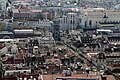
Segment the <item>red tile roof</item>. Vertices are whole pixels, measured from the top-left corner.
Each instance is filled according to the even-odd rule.
[[[0,80],[17,80],[17,78],[15,77],[3,77],[5,78],[0,78]]]

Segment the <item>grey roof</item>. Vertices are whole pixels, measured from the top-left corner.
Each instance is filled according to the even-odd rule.
[[[0,35],[5,34],[14,34],[12,32],[6,31],[2,31],[1,30]]]

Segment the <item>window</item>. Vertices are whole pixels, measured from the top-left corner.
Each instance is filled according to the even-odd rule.
[[[85,21],[85,28],[87,25],[87,21]]]
[[[72,24],[72,20],[70,20],[70,24]]]
[[[91,27],[92,23],[92,20],[89,20],[89,24]]]
[[[82,20],[80,18],[79,20],[80,24]]]

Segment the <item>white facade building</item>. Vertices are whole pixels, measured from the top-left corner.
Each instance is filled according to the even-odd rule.
[[[5,10],[6,8],[6,3],[9,1],[7,0],[2,0],[0,1],[2,8],[2,10]]]
[[[46,31],[44,32],[43,30],[41,37],[36,37],[37,41],[38,39],[39,46],[51,46],[55,45],[55,40],[54,40],[52,32]]]
[[[1,15],[2,11],[6,10],[6,3],[9,1],[7,0],[0,0],[0,17],[2,14]]]
[[[106,24],[111,23],[109,24],[114,23],[112,24],[117,23],[119,24],[120,20],[120,11],[111,10],[107,10],[103,8],[89,8],[84,10],[84,14],[81,15],[84,17],[80,18],[81,20],[81,25],[79,26],[88,27],[101,27],[100,23],[108,23]],[[114,25],[117,27],[119,27],[119,25]]]
[[[42,37],[44,38],[41,37],[37,38],[37,39],[40,46],[46,46],[50,47],[55,45],[55,41],[53,37]]]
[[[51,31],[52,29],[52,24],[51,26],[52,23],[53,22],[47,19],[42,19],[44,20],[34,21],[29,21],[25,24],[28,25],[33,26],[35,28],[43,28],[48,31]]]
[[[52,21],[51,21],[47,19],[43,19],[42,22],[40,19],[37,26],[41,28],[45,28],[43,29],[50,31],[52,30]]]

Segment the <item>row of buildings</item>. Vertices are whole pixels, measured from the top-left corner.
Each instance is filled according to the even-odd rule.
[[[32,21],[37,23],[37,24],[32,26],[37,27],[44,27],[50,29],[49,27],[51,26],[51,22],[52,20],[51,21],[52,18],[56,17],[55,18],[59,20],[60,24],[59,23],[60,27],[60,30],[70,30],[82,27],[82,28],[87,27],[100,27],[100,28],[112,26],[110,27],[117,27],[115,28],[119,27],[119,21],[120,23],[119,15],[120,17],[120,12],[115,10],[107,10],[103,8],[90,8],[84,9],[72,8],[74,9],[70,9],[70,11],[65,11],[66,12],[61,15],[58,15],[60,14],[52,16],[51,17],[51,20],[50,17],[51,14],[52,15],[52,13],[45,13],[44,12],[45,16],[43,20],[38,19],[39,20],[34,20],[37,19],[40,15],[36,16],[37,18],[35,18],[35,19],[31,17],[27,11],[26,13],[26,11],[22,13],[18,11],[19,12],[14,11],[14,8],[13,11],[13,18],[15,21],[24,20],[27,22],[29,22],[29,20],[32,20],[31,23]],[[57,14],[57,13],[58,12],[54,12],[54,14]],[[64,13],[64,10],[62,10],[63,11]],[[33,13],[36,14],[38,13]]]
[[[70,7],[66,6],[48,6],[48,8],[47,8],[44,6],[37,6],[39,7],[34,6],[28,2],[21,2],[25,4],[23,5],[21,5],[21,4],[17,7],[11,4],[12,6],[12,8],[9,4],[10,7],[5,8],[6,10],[1,12],[1,16],[2,15],[5,17],[1,17],[2,19],[6,18],[6,16],[9,16],[9,19],[13,19],[16,22],[23,22],[27,24],[24,24],[33,27],[35,27],[40,28],[38,27],[47,28],[49,30],[51,30],[51,24],[53,19],[55,18],[59,20],[60,24],[60,30],[70,30],[82,27],[82,28],[87,27],[105,27],[109,26],[114,27],[119,27],[119,18],[120,14],[119,10],[112,9],[100,8],[87,8],[76,6],[75,5]],[[16,1],[11,2],[13,3]],[[32,7],[29,6],[31,5]]]

